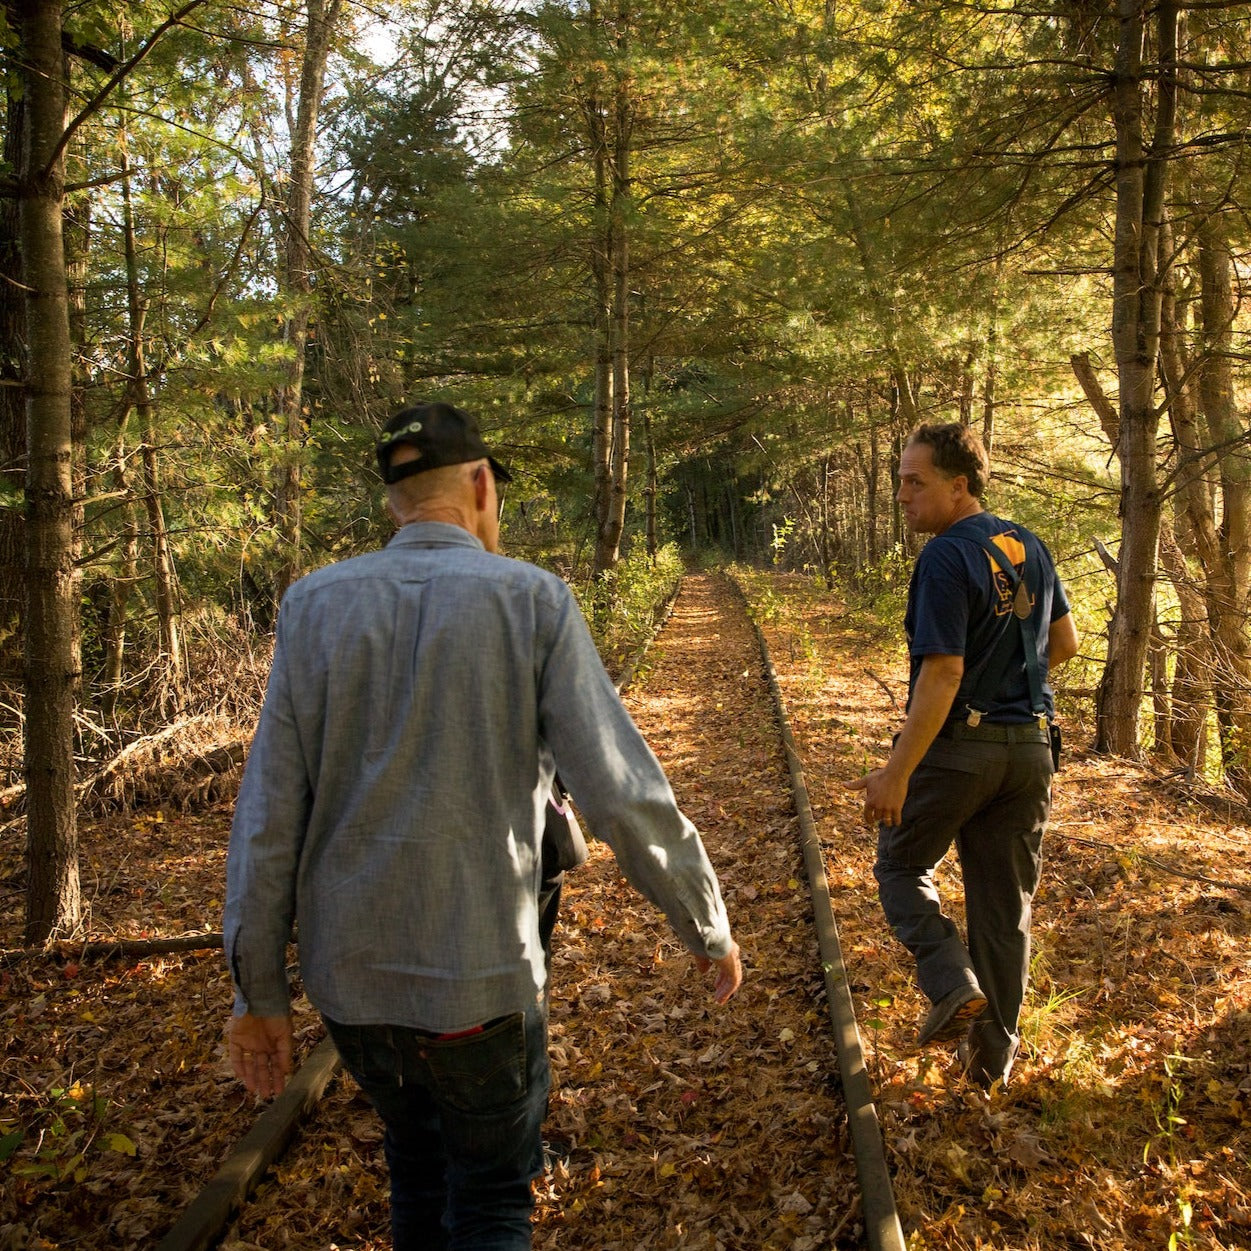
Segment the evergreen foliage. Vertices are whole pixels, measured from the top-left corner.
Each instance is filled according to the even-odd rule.
[[[1120,368],[1111,335],[1118,213],[1116,61],[1123,29],[1111,4],[951,5],[920,1],[695,4],[402,0],[342,9],[333,29],[316,139],[307,292],[283,278],[290,151],[311,7],[295,0],[168,6],[94,0],[65,9],[67,230],[75,392],[76,560],[82,575],[83,749],[90,757],[170,716],[217,702],[215,655],[242,654],[273,624],[273,586],[286,566],[312,567],[386,539],[371,455],[373,432],[401,402],[446,397],[473,409],[517,477],[504,502],[505,547],[586,584],[597,553],[596,408],[603,248],[626,241],[630,443],[621,571],[592,585],[587,612],[607,630],[602,596],[612,587],[616,614],[637,617],[633,579],[666,581],[675,552],[811,571],[827,588],[879,594],[913,549],[892,504],[894,460],[916,419],[971,421],[992,443],[994,506],[1042,532],[1074,591],[1094,666],[1119,593],[1097,549],[1115,558],[1123,543],[1116,412]],[[1247,533],[1246,319],[1239,298],[1248,245],[1247,6],[1131,6],[1146,52],[1132,95],[1148,158],[1168,169],[1161,258],[1143,282],[1162,294],[1165,336],[1151,410],[1163,420],[1152,448],[1171,563],[1158,626],[1168,655],[1156,684],[1187,674],[1233,778],[1247,777],[1248,557],[1223,555]],[[299,421],[284,427],[280,404],[295,362],[288,327],[308,313]],[[10,127],[21,113],[19,30],[1,18]],[[293,554],[276,483],[294,455],[299,464],[299,551]],[[11,476],[0,493],[0,553],[14,551],[24,507]],[[1176,91],[1176,124],[1165,151],[1156,137],[1166,88]],[[21,572],[8,554],[0,603],[10,615]],[[0,622],[10,683],[21,622]],[[1178,660],[1207,642],[1199,678]],[[18,773],[16,724],[6,767]],[[1162,742],[1159,718],[1139,739]]]

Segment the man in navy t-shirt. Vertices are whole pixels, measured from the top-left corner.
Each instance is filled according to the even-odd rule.
[[[983,511],[981,500],[990,472],[984,446],[970,428],[956,423],[916,427],[902,452],[897,497],[912,532],[935,535],[919,555],[910,584],[905,626],[911,660],[907,716],[886,764],[848,785],[864,794],[864,817],[880,831],[875,870],[883,910],[894,932],[916,958],[918,984],[933,1004],[918,1033],[919,1045],[958,1041],[968,1073],[985,1087],[1008,1078],[1019,1045],[1018,1022],[1028,976],[1030,912],[1040,873],[1042,836],[1049,816],[1053,768],[1048,727],[1054,712],[1047,671],[1077,654],[1078,636],[1052,558],[1040,540],[1023,527]],[[965,888],[968,945],[940,907],[933,872],[955,843]],[[1032,681],[1025,640],[1033,637],[1037,660]],[[1011,574],[985,545],[999,549]]]

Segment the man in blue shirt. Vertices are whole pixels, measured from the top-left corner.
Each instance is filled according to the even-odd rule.
[[[985,1086],[1007,1081],[1019,1044],[1019,1016],[1028,977],[1030,912],[1041,869],[1041,844],[1050,809],[1053,768],[1049,730],[1054,711],[1047,670],[1075,656],[1079,637],[1047,547],[1028,530],[983,510],[981,498],[989,476],[988,458],[978,436],[966,425],[920,425],[911,435],[901,456],[897,497],[912,532],[935,535],[920,553],[911,579],[905,623],[911,663],[907,715],[886,764],[848,785],[864,794],[864,819],[880,831],[875,868],[883,910],[896,935],[916,958],[918,984],[933,1004],[919,1031],[919,1045],[959,1041],[969,1075]],[[964,881],[968,943],[942,912],[933,873],[954,842]],[[983,544],[996,547],[1024,582],[1027,600],[1018,596],[1011,576]],[[1027,638],[1036,639],[1037,662],[1032,682],[1026,658]],[[996,646],[1006,630],[1013,633],[1006,650]],[[1016,624],[1021,615],[1032,629]]]
[[[496,479],[508,474],[488,453],[473,417],[448,404],[423,404],[396,414],[378,442],[378,459],[398,533],[385,549],[323,568],[294,584],[283,601],[267,695],[238,799],[228,857],[224,942],[237,996],[227,1038],[234,1072],[259,1096],[278,1094],[291,1067],[291,1028],[284,950],[296,924],[302,979],[342,1056],[383,1119],[391,1185],[394,1246],[400,1251],[511,1251],[530,1247],[531,1182],[541,1169],[541,1127],[548,1092],[546,964],[539,896],[545,881],[541,837],[555,769],[596,835],[610,845],[629,880],[662,909],[701,969],[716,968],[715,999],[722,1004],[739,988],[741,969],[717,882],[696,829],[679,810],[659,764],[618,700],[567,585],[552,573],[499,555]]]

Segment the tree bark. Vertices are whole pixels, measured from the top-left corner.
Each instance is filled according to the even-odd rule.
[[[25,937],[28,945],[71,934],[80,923],[81,909],[74,793],[74,695],[78,677],[75,644],[79,584],[74,562],[71,417],[71,349],[67,280],[63,237],[65,85],[61,46],[62,4],[45,0],[19,0],[15,7],[27,109],[24,161],[19,171],[21,245],[26,298],[28,352],[26,378],[29,459],[26,483],[27,518],[26,747],[28,885]]]
[[[997,258],[995,263],[994,280],[987,327],[986,346],[986,365],[984,374],[981,409],[982,413],[981,429],[982,441],[988,457],[993,465],[997,398],[999,339],[1000,297],[1000,284],[1003,265],[1002,258]]]
[[[1153,626],[1148,652],[1148,672],[1152,703],[1153,738],[1152,754],[1167,759],[1171,758],[1172,748],[1170,690],[1167,678],[1168,644],[1158,617]]]
[[[593,510],[596,538],[592,569],[593,576],[603,572],[609,565],[601,564],[600,537],[608,528],[611,505],[614,417],[614,385],[612,339],[612,290],[611,271],[613,218],[610,212],[608,130],[602,96],[594,90],[584,102],[583,111],[586,120],[594,183],[593,217],[590,259],[594,305],[592,311],[594,389],[594,406],[592,430]]]
[[[184,702],[185,671],[181,643],[174,562],[165,519],[154,412],[146,358],[146,307],[141,289],[133,217],[129,158],[124,152],[122,160],[123,235],[128,282],[128,308],[130,323],[130,384],[127,405],[136,411],[142,432],[141,454],[143,501],[148,523],[160,649],[160,706],[164,716],[175,716]]]
[[[1243,796],[1251,797],[1251,621],[1251,477],[1244,452],[1245,434],[1238,411],[1232,371],[1232,329],[1236,308],[1233,292],[1234,265],[1222,216],[1209,216],[1199,230],[1203,358],[1200,373],[1200,393],[1210,437],[1219,455],[1219,481],[1222,506],[1206,596],[1215,653],[1213,682],[1226,778]]]
[[[1160,70],[1156,98],[1156,127],[1150,150],[1144,140],[1143,47],[1147,34],[1147,0],[1118,0],[1120,27],[1114,78],[1113,111],[1117,139],[1112,338],[1117,364],[1122,531],[1118,567],[1117,600],[1109,630],[1108,655],[1097,698],[1096,749],[1135,758],[1142,756],[1141,723],[1145,669],[1153,613],[1162,504],[1157,475],[1157,416],[1154,400],[1159,343],[1162,259],[1159,246],[1175,123],[1176,95],[1177,6],[1168,0],[1156,7]]]
[[[19,244],[19,204],[15,196],[0,198],[0,494],[4,505],[0,509],[0,680],[17,686],[21,676],[23,621],[25,609],[25,519],[23,509],[15,505],[24,492],[27,444],[23,362],[26,354],[25,302],[21,281],[22,265]],[[26,100],[16,62],[5,60],[6,126],[4,137],[4,162],[11,171],[23,168]]]
[[[820,469],[820,497],[818,544],[818,555],[824,584],[827,590],[834,590],[834,571],[833,566],[835,541],[832,533],[831,508],[833,494],[834,460],[833,455],[827,454],[822,458]]]
[[[1188,559],[1196,572],[1209,568],[1214,555],[1215,530],[1207,475],[1210,458],[1202,449],[1200,421],[1185,344],[1184,313],[1178,303],[1176,278],[1171,273],[1163,291],[1161,314],[1160,365],[1168,398],[1168,412],[1177,454],[1172,524],[1161,524],[1160,562],[1174,588],[1180,611],[1173,639],[1175,659],[1168,741],[1174,755],[1194,771],[1202,764],[1206,724],[1209,708],[1211,649],[1206,608]],[[1171,229],[1166,222],[1163,247],[1170,254],[1174,248]],[[1157,731],[1157,749],[1162,737]]]
[[[1193,775],[1203,766],[1205,755],[1205,729],[1209,712],[1210,670],[1211,654],[1204,601],[1189,574],[1181,546],[1168,527],[1161,528],[1161,564],[1173,584],[1178,599],[1179,615],[1174,638],[1175,664],[1169,703],[1169,724],[1167,743],[1173,754]],[[1157,746],[1161,737],[1157,732]]]
[[[110,580],[109,616],[105,634],[105,660],[101,680],[100,710],[102,723],[116,731],[118,706],[123,688],[130,598],[138,577],[139,531],[127,468],[128,450],[127,437],[128,413],[123,413],[119,420],[114,449],[113,484],[123,506],[118,560]]]
[[[280,546],[275,583],[275,603],[302,571],[302,462],[305,437],[304,392],[305,362],[313,305],[311,228],[317,118],[322,98],[330,44],[343,0],[306,0],[306,32],[295,123],[289,157],[289,183],[283,227],[284,252],[279,289],[287,305],[282,337],[290,354],[287,377],[278,397],[282,452],[276,487],[276,520]]]
[[[617,8],[615,50],[618,61],[614,71],[611,143],[604,134],[603,152],[607,160],[607,235],[609,320],[608,340],[611,363],[611,437],[606,476],[597,482],[604,492],[597,500],[598,527],[593,572],[598,575],[613,569],[619,558],[627,508],[631,425],[629,296],[630,290],[629,210],[632,191],[631,159],[633,119],[633,105],[628,67],[630,14],[624,1]]]
[[[648,556],[654,562],[658,553],[657,507],[658,497],[658,480],[657,461],[651,422],[649,405],[645,402],[643,409],[643,426],[646,462],[646,480],[644,490],[646,516],[645,521],[646,545]],[[737,551],[737,540],[732,550]],[[734,517],[732,513],[731,520],[733,526]]]
[[[627,505],[632,412],[630,385],[630,325],[629,302],[630,258],[627,216],[631,185],[630,162],[631,127],[628,83],[622,81],[616,87],[614,154],[612,177],[612,325],[613,429],[609,504],[606,521],[597,546],[597,572],[612,568],[619,560]]]

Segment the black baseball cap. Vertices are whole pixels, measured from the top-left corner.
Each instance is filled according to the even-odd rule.
[[[511,474],[491,456],[483,441],[476,419],[464,410],[446,403],[435,402],[418,404],[400,411],[388,421],[378,439],[375,449],[383,481],[389,485],[423,471],[487,458],[497,481],[511,482]],[[417,449],[419,456],[392,467],[390,462],[393,448],[399,444],[407,444]]]

